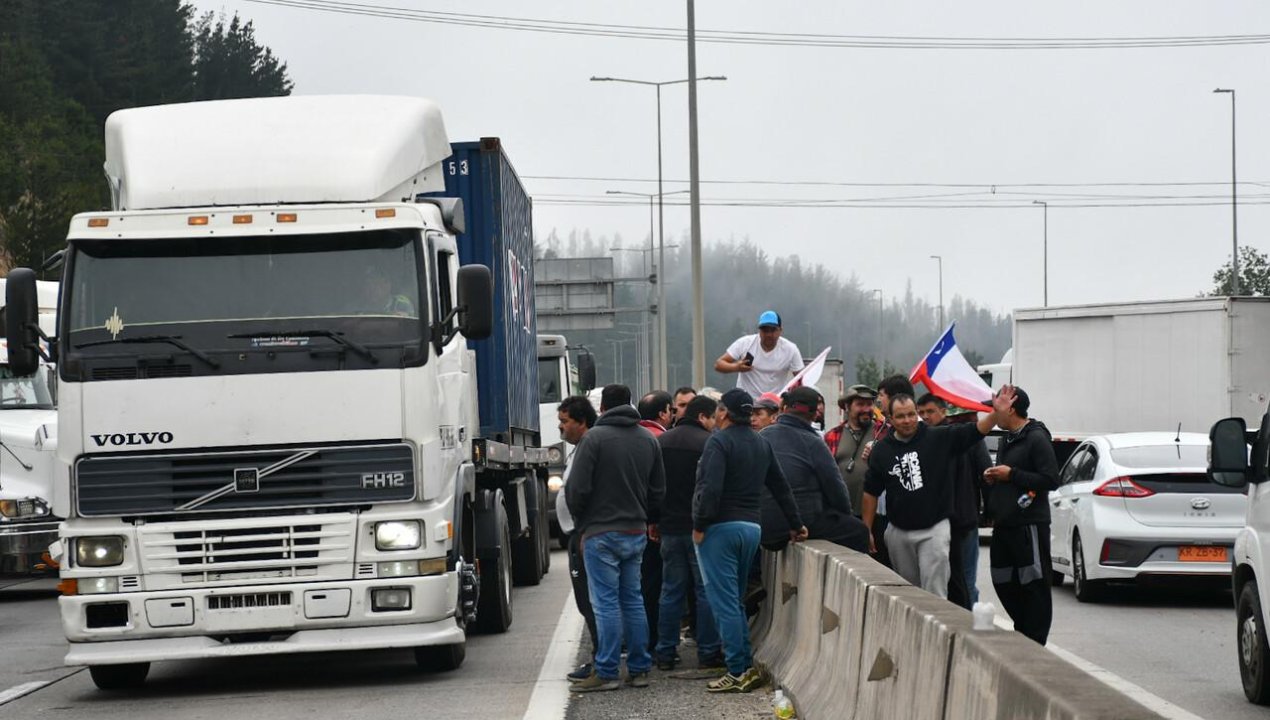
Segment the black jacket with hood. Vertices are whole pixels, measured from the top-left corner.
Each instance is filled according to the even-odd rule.
[[[633,406],[626,405],[605,411],[577,445],[565,490],[567,506],[575,521],[576,530],[586,537],[606,532],[644,532],[648,523],[657,523],[665,489],[665,476],[659,443],[650,432],[639,425],[640,416]]]
[[[1008,481],[983,486],[985,510],[996,526],[1008,527],[1030,524],[1048,524],[1050,520],[1048,493],[1058,488],[1058,467],[1052,444],[1051,434],[1042,422],[1031,420],[1015,433],[1008,433],[1002,437],[998,449],[996,464],[1011,467]]]

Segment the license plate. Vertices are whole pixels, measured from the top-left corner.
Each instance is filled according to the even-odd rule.
[[[1183,562],[1228,562],[1227,548],[1222,546],[1181,546],[1178,550],[1178,561]]]

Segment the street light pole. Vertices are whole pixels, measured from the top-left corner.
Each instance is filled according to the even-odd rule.
[[[942,273],[942,256],[938,255],[931,255],[930,258],[938,260],[939,286],[939,332],[942,333],[945,327],[944,320],[944,307],[943,296]]]
[[[700,388],[705,385],[705,348],[704,307],[700,213],[698,126],[695,38],[695,13],[694,0],[687,0],[687,37],[688,69],[690,212],[690,235],[691,239],[693,312],[692,329],[693,387]]]
[[[880,359],[883,348],[883,291],[880,289],[874,289],[870,292],[877,295],[879,312],[878,315],[879,320],[878,325],[878,354]]]
[[[1238,296],[1240,292],[1238,265],[1237,204],[1236,145],[1236,94],[1234,89],[1225,89],[1219,88],[1212,91],[1216,93],[1229,93],[1231,98],[1231,198],[1232,220],[1232,267],[1231,271],[1232,285],[1232,295]]]
[[[690,78],[667,81],[647,81],[627,78],[601,77],[594,76],[589,79],[594,82],[614,82],[648,86],[652,86],[656,90],[658,181],[658,192],[655,196],[658,200],[658,268],[665,269],[664,240],[664,206],[662,199],[665,195],[674,193],[665,193],[663,189],[663,159],[661,108],[661,87],[667,85],[690,83]],[[664,278],[660,276],[657,290],[659,311],[658,318],[658,359],[656,371],[658,385],[669,383],[665,286]],[[696,80],[715,81],[727,81],[727,76],[708,76],[697,78],[692,75]]]
[[[1031,204],[1043,206],[1043,306],[1048,307],[1048,204],[1046,201],[1034,200]]]

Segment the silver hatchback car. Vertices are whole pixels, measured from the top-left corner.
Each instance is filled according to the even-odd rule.
[[[1206,476],[1208,436],[1195,433],[1125,433],[1091,437],[1079,446],[1060,470],[1059,489],[1050,493],[1053,581],[1056,586],[1071,575],[1078,601],[1095,602],[1103,597],[1107,580],[1133,580],[1142,575],[1197,575],[1230,576],[1231,550],[1246,517],[1247,499],[1245,492],[1211,483]]]

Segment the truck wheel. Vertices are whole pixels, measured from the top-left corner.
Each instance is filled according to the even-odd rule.
[[[455,644],[419,647],[414,649],[416,662],[419,668],[427,672],[444,672],[456,670],[462,665],[465,659],[466,643],[456,643]]]
[[[497,561],[481,561],[480,588],[477,616],[472,628],[481,633],[505,633],[512,623],[512,566],[510,534],[506,510],[500,501],[495,503],[493,510],[501,541]]]
[[[1239,668],[1244,692],[1250,702],[1261,705],[1270,704],[1270,655],[1256,581],[1252,579],[1243,585],[1237,600],[1237,641]]]
[[[90,666],[90,674],[95,685],[102,690],[114,690],[138,688],[143,685],[148,674],[150,662],[113,665]]]
[[[546,571],[544,560],[544,548],[546,544],[545,509],[545,487],[536,487],[529,534],[514,541],[512,549],[513,577],[516,586],[529,586],[538,585]],[[530,481],[537,484],[536,478]]]
[[[1073,538],[1073,552],[1072,556],[1073,570],[1073,586],[1075,597],[1079,602],[1088,603],[1100,602],[1105,596],[1105,586],[1102,582],[1089,580],[1086,575],[1086,567],[1081,540],[1078,535]]]

